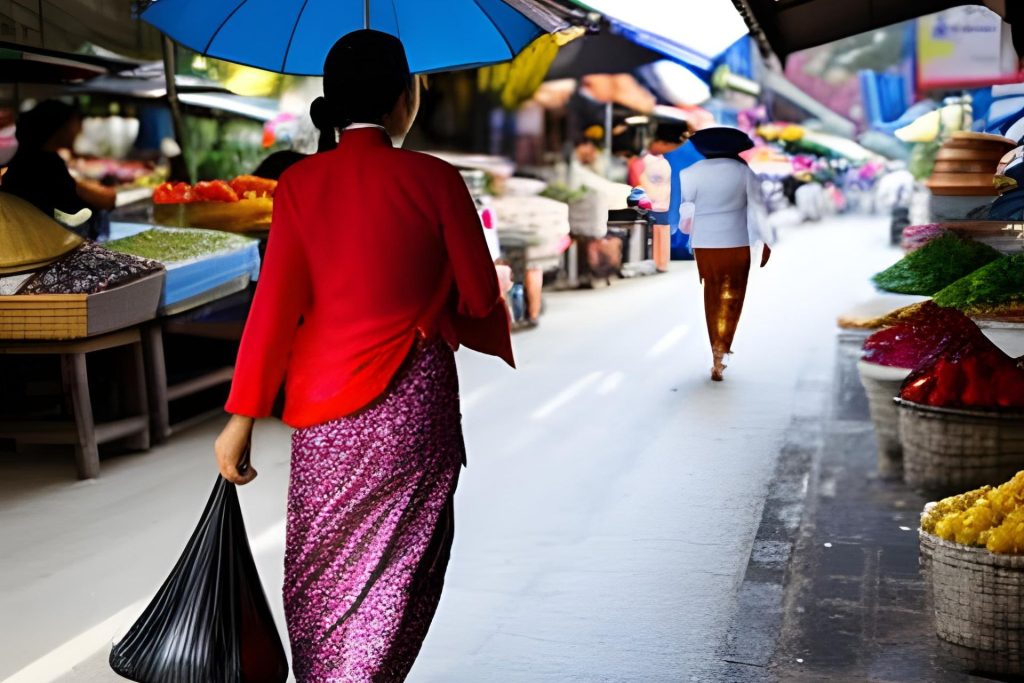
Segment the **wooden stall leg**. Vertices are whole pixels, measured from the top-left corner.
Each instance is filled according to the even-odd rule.
[[[86,354],[82,353],[61,354],[62,375],[65,387],[72,400],[73,416],[78,438],[75,447],[77,472],[80,480],[98,477],[100,465],[89,388],[86,360]]]
[[[157,323],[145,326],[142,333],[146,372],[145,378],[151,422],[151,438],[156,443],[162,443],[170,436],[169,407],[166,368],[161,326]]]
[[[122,350],[125,360],[124,364],[127,393],[126,410],[133,416],[149,416],[146,376],[146,370],[143,351],[141,343],[133,343]],[[147,420],[143,429],[125,440],[125,445],[130,448],[138,450],[149,450],[151,441],[151,422]]]

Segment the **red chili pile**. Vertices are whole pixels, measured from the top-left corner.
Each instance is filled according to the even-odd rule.
[[[183,182],[162,184],[154,190],[153,199],[154,204],[184,204],[198,202],[237,202],[243,199],[273,197],[278,181],[243,174],[229,181],[218,180],[210,181],[202,181],[192,185]]]
[[[1024,409],[1024,369],[1019,361],[1009,357],[982,335],[953,351],[949,350],[925,364],[908,378],[901,391],[901,398],[914,402],[931,406],[965,408],[999,408]]]
[[[1016,360],[1009,357],[991,342],[970,318],[954,309],[942,308],[927,301],[906,321],[873,334],[865,343],[862,358],[869,362],[892,367],[910,368],[914,370],[901,389],[901,397],[909,401],[935,407],[998,409],[1024,409],[1024,359]]]

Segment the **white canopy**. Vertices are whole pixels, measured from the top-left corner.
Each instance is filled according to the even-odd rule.
[[[664,38],[710,60],[722,53],[748,32],[748,27],[731,0],[675,0],[668,2],[661,0],[586,0],[588,6],[614,20],[640,31]]]

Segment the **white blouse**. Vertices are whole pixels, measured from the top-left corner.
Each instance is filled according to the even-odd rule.
[[[774,241],[765,211],[758,178],[745,163],[720,158],[701,161],[679,172],[683,201],[693,203],[695,207],[691,237],[691,248],[731,248],[753,246],[760,242],[770,245]]]

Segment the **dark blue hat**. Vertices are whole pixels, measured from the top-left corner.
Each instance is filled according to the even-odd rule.
[[[703,129],[693,134],[690,141],[700,153],[707,157],[727,155],[736,155],[742,152],[753,148],[754,144],[747,135],[738,129],[727,127],[713,127]]]

